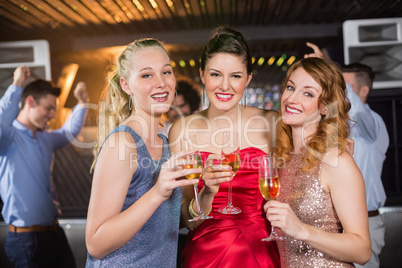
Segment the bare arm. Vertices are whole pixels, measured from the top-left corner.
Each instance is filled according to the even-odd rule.
[[[89,252],[94,258],[101,259],[123,246],[135,235],[148,220],[162,203],[169,198],[172,192],[175,188],[195,183],[199,180],[176,180],[176,178],[193,173],[200,170],[191,169],[178,171],[176,168],[178,158],[183,157],[185,153],[179,154],[170,158],[163,166],[156,184],[133,204],[125,210],[121,212],[133,174],[137,171],[136,150],[133,146],[132,137],[126,133],[116,133],[110,137],[99,155],[95,169],[88,212],[86,231],[86,244]]]
[[[305,242],[319,250],[324,252],[339,260],[363,264],[367,262],[371,255],[371,249],[369,232],[368,227],[368,219],[363,178],[352,157],[348,153],[344,153],[338,158],[340,163],[337,163],[337,153],[335,149],[328,157],[323,167],[321,179],[324,187],[330,192],[334,206],[344,229],[344,233],[330,233],[303,223],[296,216],[288,204],[272,201],[268,202],[264,207],[267,212],[267,217],[271,222],[272,225],[281,229],[289,236]]]

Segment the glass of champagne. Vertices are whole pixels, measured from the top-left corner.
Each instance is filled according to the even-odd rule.
[[[183,167],[185,169],[199,168],[203,168],[203,162],[201,156],[200,151],[196,150],[195,146],[192,146],[197,144],[197,140],[195,135],[192,135],[190,140],[188,140],[183,136],[181,140],[182,150],[183,151],[193,150],[195,152],[187,156],[182,159],[188,162],[190,161],[196,164],[190,164],[186,163]],[[201,209],[199,200],[198,189],[198,184],[193,184],[195,199],[197,210],[198,215],[189,220],[189,222],[214,218],[211,216],[204,215]],[[201,178],[202,173],[196,173],[194,174],[186,175],[186,178],[189,179]]]
[[[232,201],[232,181],[237,172],[240,167],[241,160],[240,159],[240,146],[239,137],[238,133],[224,132],[222,142],[222,151],[221,153],[225,158],[221,160],[221,165],[227,165],[231,166],[234,173],[232,177],[228,184],[228,202],[227,206],[219,209],[218,211],[223,214],[237,214],[241,213],[241,209],[233,206]]]
[[[278,197],[280,190],[280,182],[278,177],[278,173],[277,166],[274,155],[271,152],[267,155],[261,156],[259,159],[259,188],[262,195],[266,201],[274,200]],[[284,239],[287,237],[282,237],[277,234],[273,226],[271,226],[271,233],[269,237],[262,239],[262,241],[271,241]]]

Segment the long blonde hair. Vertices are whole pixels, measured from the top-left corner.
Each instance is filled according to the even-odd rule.
[[[281,94],[285,90],[287,82],[294,71],[298,68],[303,68],[322,88],[322,93],[319,98],[319,103],[323,104],[326,108],[326,114],[322,116],[316,133],[310,136],[305,146],[307,154],[307,156],[304,160],[307,165],[303,169],[307,171],[312,169],[316,162],[322,159],[326,152],[331,148],[338,147],[342,154],[346,148],[346,139],[349,135],[350,131],[348,112],[351,106],[349,101],[346,96],[346,86],[341,69],[334,63],[318,58],[307,58],[294,63],[288,71],[285,79],[281,87]],[[278,124],[278,129],[276,146],[275,151],[278,157],[283,157],[287,163],[290,158],[290,154],[293,150],[292,131],[291,127],[285,124],[280,120]],[[280,110],[279,117],[283,116]]]
[[[98,134],[97,145],[93,148],[94,160],[91,168],[91,172],[95,165],[99,151],[99,150],[107,136],[113,129],[127,119],[130,115],[132,111],[131,107],[129,107],[130,95],[124,92],[120,84],[120,77],[129,80],[132,63],[131,59],[133,54],[147,47],[160,47],[167,53],[161,42],[156,39],[150,38],[143,38],[135,41],[128,45],[116,60],[115,65],[111,66],[107,76],[107,84],[101,95],[98,112]]]

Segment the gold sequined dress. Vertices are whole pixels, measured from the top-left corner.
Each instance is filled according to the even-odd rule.
[[[338,233],[342,233],[343,229],[337,214],[333,205],[330,193],[323,189],[320,179],[320,175],[322,163],[317,164],[312,171],[308,172],[300,170],[305,164],[302,159],[304,153],[300,154],[291,154],[291,158],[284,168],[279,168],[279,175],[281,186],[280,193],[277,200],[281,202],[285,202],[289,204],[299,219],[305,223],[328,232]],[[288,237],[284,240],[277,241],[277,245],[279,250],[282,268],[289,267],[354,267],[352,263],[347,263],[336,260],[302,241]],[[283,233],[278,230],[279,235]]]

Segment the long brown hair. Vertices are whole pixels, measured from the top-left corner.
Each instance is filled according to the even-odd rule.
[[[340,67],[334,63],[318,58],[306,58],[294,63],[288,71],[281,87],[281,94],[285,89],[286,85],[293,72],[298,68],[303,68],[322,88],[322,92],[319,98],[319,103],[325,106],[326,112],[322,117],[316,133],[309,137],[304,147],[307,153],[307,157],[304,160],[307,164],[304,170],[311,170],[317,161],[320,161],[328,150],[335,147],[339,148],[342,154],[346,149],[346,140],[350,132],[348,112],[351,106],[349,101],[346,96],[346,85]],[[292,131],[291,127],[285,124],[280,120],[278,123],[277,141],[275,151],[278,157],[283,157],[287,163],[290,158],[290,153],[294,150],[292,138]],[[283,115],[280,110],[279,116]]]

